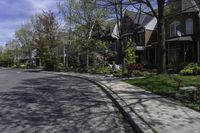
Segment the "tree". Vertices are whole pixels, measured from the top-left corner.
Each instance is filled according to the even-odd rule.
[[[5,46],[4,53],[6,53],[6,56],[7,54],[12,61],[14,63],[18,65],[19,65],[19,59],[22,53],[21,51],[21,47],[19,43],[16,39],[11,39],[13,40],[8,41]]]
[[[33,46],[32,46],[34,42],[33,41],[33,32],[31,28],[31,24],[29,23],[22,25],[20,29],[15,32],[15,34],[16,38],[21,46],[21,50],[23,55],[21,55],[25,58],[28,57],[30,61],[32,57]]]
[[[75,36],[73,41],[75,41],[77,45],[78,44],[77,48],[79,49],[79,54],[84,55],[84,56],[86,59],[86,67],[88,70],[89,66],[89,62],[91,54],[95,52],[95,47],[99,47],[97,45],[99,44],[97,40],[100,39],[95,35],[97,32],[97,27],[101,27],[99,24],[103,23],[106,20],[107,16],[107,10],[97,8],[97,0],[89,1],[91,0],[83,0],[81,1],[71,1],[71,4],[70,9],[65,6],[65,2],[64,5],[62,7],[62,13],[66,21],[66,24],[70,23],[71,26],[69,27],[72,27],[74,36]],[[69,14],[68,15],[69,9],[71,13]],[[72,32],[71,30],[70,34]]]
[[[106,8],[110,9],[110,13],[111,15],[109,16],[113,17],[113,15],[116,21],[117,31],[114,36],[118,39],[118,43],[121,48],[120,53],[121,51],[121,55],[122,67],[123,72],[126,72],[127,65],[126,62],[126,54],[127,42],[126,44],[123,40],[124,36],[125,38],[124,34],[124,30],[123,19],[125,11],[130,5],[130,2],[127,0],[98,0],[98,6],[101,8]]]
[[[128,44],[127,42],[127,46],[125,52],[126,53],[125,60],[127,64],[128,65],[137,63],[136,62],[137,55],[136,57],[135,53],[136,49],[135,47],[135,43],[131,40],[133,39],[129,39]]]
[[[127,8],[132,5],[133,8],[140,12],[142,12],[152,16],[154,16],[157,18],[158,32],[158,37],[159,61],[159,67],[160,73],[165,73],[166,71],[166,55],[165,36],[165,12],[164,14],[165,9],[165,5],[167,1],[168,0],[99,0],[99,5],[105,7],[114,7],[115,14],[116,16],[117,26],[119,30],[118,36],[119,40],[119,43],[122,47],[122,59],[123,69],[124,71],[126,67],[125,60],[125,56],[124,52],[126,47],[124,43],[123,45],[122,39],[123,35],[123,27],[122,23],[123,19],[123,11]],[[156,9],[157,7],[157,11]]]
[[[157,18],[158,36],[158,46],[159,68],[159,72],[162,73],[166,73],[166,45],[165,40],[166,42],[165,35],[166,34],[165,27],[165,5],[167,1],[168,0],[130,0],[130,4],[132,4],[135,9],[140,10],[140,11],[149,15],[151,15]],[[138,4],[145,6],[143,8],[139,8]]]
[[[34,15],[36,16],[31,19],[34,29],[34,48],[37,49],[38,55],[40,56],[41,62],[44,66],[46,70],[54,70],[56,66],[57,61],[56,59],[55,48],[60,44],[59,35],[58,37],[59,29],[59,25],[53,12],[49,11],[47,12],[43,12],[42,14]]]

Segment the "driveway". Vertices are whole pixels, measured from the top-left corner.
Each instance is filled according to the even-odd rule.
[[[0,133],[64,133],[66,132],[73,133],[123,133],[127,132],[129,133],[133,132],[131,127],[129,125],[123,118],[119,112],[115,107],[110,99],[102,92],[100,88],[93,84],[85,80],[77,78],[57,75],[33,72],[29,72],[5,69],[0,69]]]

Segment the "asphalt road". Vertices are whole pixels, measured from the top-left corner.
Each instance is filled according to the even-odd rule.
[[[102,92],[100,88],[93,84],[87,81],[82,79],[64,76],[60,76],[51,74],[28,72],[14,70],[4,69],[0,69],[0,133],[63,133],[67,132],[72,133],[122,133],[126,132],[129,133],[133,132],[131,127],[129,125],[123,118],[119,112],[115,107],[110,99]]]

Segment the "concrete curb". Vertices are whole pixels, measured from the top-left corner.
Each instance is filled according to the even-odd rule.
[[[128,106],[115,92],[113,92],[111,88],[110,88],[104,84],[96,80],[89,78],[85,76],[71,75],[72,74],[51,72],[41,71],[43,72],[53,74],[61,75],[65,76],[69,76],[83,79],[88,81],[100,87],[105,94],[112,100],[116,107],[117,107],[124,117],[128,122],[131,126],[135,132],[140,133],[153,133],[157,132],[153,130],[148,124],[149,123],[145,123],[143,119],[135,112],[129,107]]]

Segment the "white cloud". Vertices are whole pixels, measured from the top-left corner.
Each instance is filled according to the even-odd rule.
[[[0,0],[0,45],[3,44],[4,44],[11,39],[14,38],[14,34],[13,33],[24,23],[30,19],[30,16],[35,14],[36,13],[40,13],[44,10],[45,11],[51,10],[55,12],[57,11],[57,2],[58,4],[59,0],[16,0],[18,1],[12,0]]]
[[[34,11],[39,12],[41,12],[43,10],[47,11],[45,10],[51,10],[55,11],[57,4],[58,0],[26,0],[31,3],[31,4],[34,9]]]

